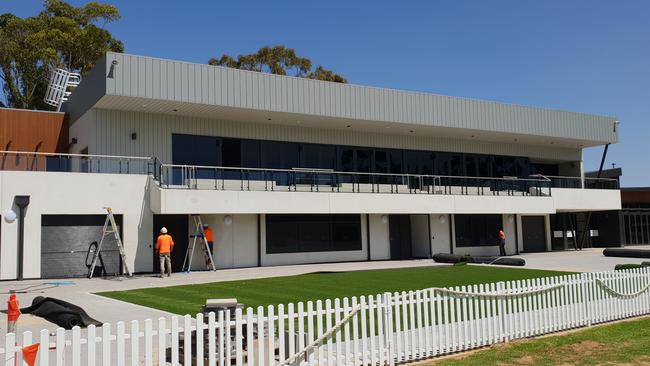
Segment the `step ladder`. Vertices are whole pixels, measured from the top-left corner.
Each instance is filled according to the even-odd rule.
[[[93,260],[89,269],[88,278],[92,278],[94,273],[95,268],[102,249],[102,246],[106,237],[112,235],[114,236],[120,254],[123,272],[127,273],[129,277],[133,275],[128,267],[123,244],[113,214],[112,208],[108,207],[105,207],[107,214],[104,226],[103,227],[101,239],[93,256]]]
[[[192,216],[194,224],[194,234],[191,235],[191,240],[186,252],[183,264],[183,268],[182,270],[188,273],[191,272],[191,265],[198,239],[201,243],[198,244],[201,246],[206,266],[206,270],[212,271],[216,271],[216,267],[214,263],[212,253],[209,247],[209,245],[204,232],[203,225],[200,215],[195,214],[190,216]]]

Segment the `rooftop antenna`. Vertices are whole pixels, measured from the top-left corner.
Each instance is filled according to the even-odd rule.
[[[44,102],[49,105],[57,108],[59,112],[63,103],[67,101],[72,92],[69,88],[74,88],[80,84],[81,80],[81,75],[77,73],[73,73],[66,70],[56,68],[50,79],[46,93],[44,98]]]

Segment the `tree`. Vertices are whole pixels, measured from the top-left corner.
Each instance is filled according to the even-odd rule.
[[[278,45],[273,47],[266,46],[259,49],[256,53],[244,55],[239,55],[236,59],[229,55],[225,54],[218,58],[212,58],[207,62],[211,65],[215,65],[252,71],[264,72],[281,75],[289,75],[306,78],[343,83],[347,83],[347,80],[342,76],[324,68],[320,65],[312,71],[312,61],[307,58],[297,56],[295,50],[282,45]]]
[[[8,13],[0,15],[0,76],[7,106],[26,109],[48,109],[43,100],[51,74],[55,68],[63,68],[86,75],[98,59],[108,51],[123,52],[123,44],[102,27],[107,23],[118,20],[120,16],[117,8],[112,5],[91,2],[81,7],[75,7],[61,0],[45,0],[43,10],[37,15],[23,19]]]

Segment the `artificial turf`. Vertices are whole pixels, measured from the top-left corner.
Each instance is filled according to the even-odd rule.
[[[196,314],[208,298],[235,298],[247,307],[253,307],[293,302],[367,295],[373,295],[389,292],[414,290],[432,287],[444,287],[553,276],[568,274],[564,272],[483,266],[467,265],[463,266],[441,266],[379,270],[340,272],[320,272],[294,276],[280,277],[155,288],[148,288],[114,292],[103,292],[99,295],[179,314]]]

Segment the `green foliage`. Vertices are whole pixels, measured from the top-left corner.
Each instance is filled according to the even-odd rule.
[[[256,53],[244,55],[239,55],[236,59],[229,55],[225,54],[218,58],[212,58],[207,62],[211,65],[215,65],[252,71],[264,72],[281,75],[290,75],[312,79],[344,83],[348,81],[342,76],[324,68],[320,65],[312,71],[312,61],[307,58],[298,56],[293,48],[287,48],[282,45],[278,45],[273,47],[265,46],[259,49]]]
[[[523,279],[555,276],[568,274],[563,272],[495,267],[473,266],[456,266],[445,266],[342,272],[322,272],[293,276],[222,282],[155,288],[148,288],[117,292],[99,293],[104,296],[179,314],[195,314],[208,298],[236,298],[247,307],[253,307],[321,299],[329,299],[365,295],[374,295],[389,292],[414,290],[435,287],[445,287]],[[162,286],[165,280],[160,278]]]
[[[6,105],[10,107],[28,109],[44,109],[49,108],[42,102],[52,71],[56,68],[63,68],[86,75],[98,59],[108,51],[123,52],[124,48],[122,42],[116,39],[106,30],[102,28],[106,23],[118,20],[120,16],[117,8],[112,5],[91,2],[81,7],[75,7],[61,0],[46,0],[42,11],[35,16],[23,18],[8,13],[0,15],[0,75],[7,100]]]

